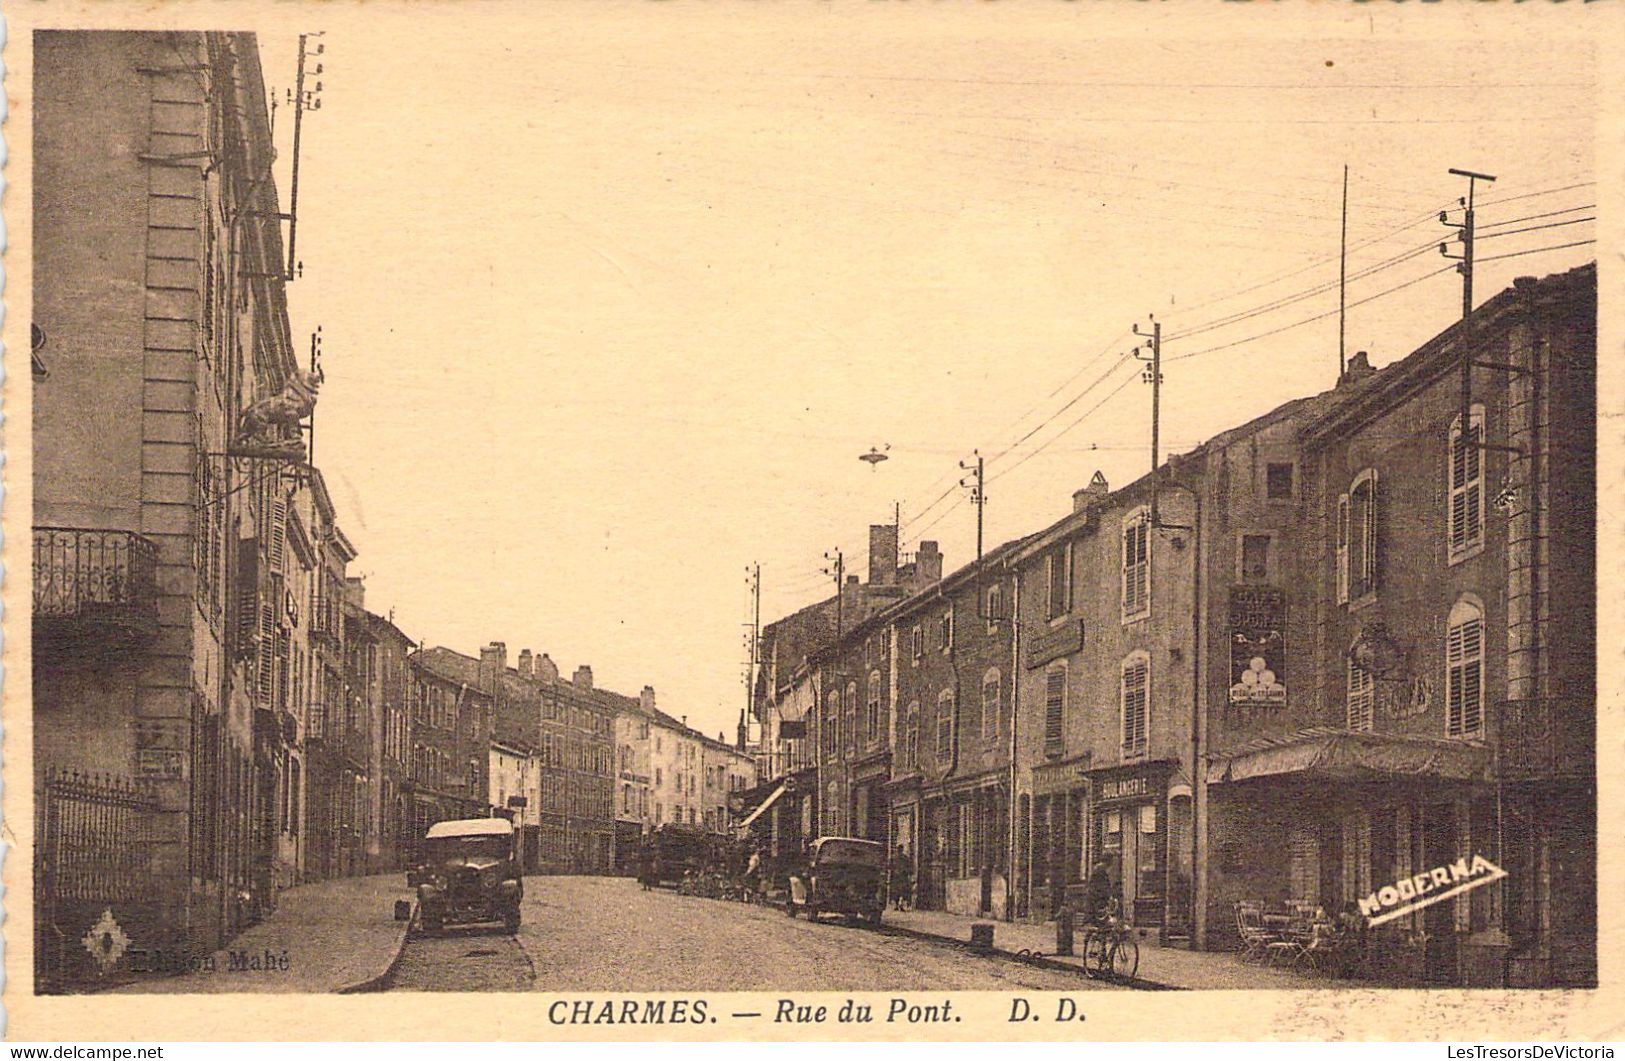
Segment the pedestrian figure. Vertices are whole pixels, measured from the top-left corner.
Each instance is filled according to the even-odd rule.
[[[1097,862],[1088,880],[1085,897],[1084,921],[1089,924],[1102,925],[1106,920],[1115,891],[1107,862],[1103,859]]]
[[[912,860],[903,845],[898,844],[893,858],[890,885],[891,900],[897,910],[904,911],[910,909],[912,904],[913,874]]]

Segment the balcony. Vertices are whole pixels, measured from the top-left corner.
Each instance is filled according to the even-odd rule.
[[[157,550],[153,542],[129,531],[37,527],[33,529],[33,621],[36,650],[73,646],[109,650],[126,650],[149,641],[157,632]]]
[[[1574,697],[1554,697],[1502,701],[1498,706],[1498,773],[1507,782],[1594,778],[1595,773],[1595,713],[1590,701]]]

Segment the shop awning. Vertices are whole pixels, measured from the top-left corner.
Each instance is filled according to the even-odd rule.
[[[1275,738],[1262,738],[1210,758],[1209,783],[1238,782],[1254,778],[1289,775],[1306,775],[1348,779],[1388,776],[1426,777],[1459,780],[1483,779],[1490,761],[1489,749],[1474,743],[1404,735],[1349,731],[1318,727]]]
[[[787,788],[787,783],[782,783],[773,790],[769,796],[746,817],[737,827],[739,837],[743,838],[747,835],[750,825],[767,810],[783,795]]]

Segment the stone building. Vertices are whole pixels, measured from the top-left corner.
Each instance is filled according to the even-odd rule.
[[[883,723],[890,730],[890,773],[883,792],[890,811],[889,834],[879,830],[869,838],[887,841],[912,861],[916,906],[964,914],[1003,917],[1009,896],[1010,754],[1016,675],[1011,617],[1014,581],[1009,562],[1021,542],[1000,546],[978,563],[969,564],[886,612],[883,641],[892,647],[885,655],[892,691]]]
[[[39,31],[35,36],[33,259],[34,392],[33,681],[36,800],[36,973],[41,990],[58,990],[118,975],[124,954],[111,944],[176,953],[213,950],[272,907],[278,887],[299,876],[302,856],[283,815],[298,807],[299,709],[289,658],[303,622],[288,622],[290,573],[285,521],[304,452],[292,414],[243,422],[244,410],[278,394],[310,395],[294,351],[287,314],[269,119],[255,39],[249,34]],[[120,932],[102,926],[100,949],[81,942],[104,915]]]
[[[1595,269],[1587,267],[1540,280],[1522,279],[1408,356],[1377,371],[1357,355],[1333,394],[1302,427],[1303,495],[1297,509],[1308,562],[1299,569],[1308,629],[1287,643],[1293,671],[1314,684],[1261,717],[1243,717],[1215,698],[1209,712],[1212,733],[1209,921],[1218,936],[1231,898],[1296,896],[1337,908],[1375,896],[1386,886],[1480,855],[1507,870],[1509,876],[1387,922],[1378,936],[1386,961],[1427,983],[1585,986],[1596,982],[1595,655]]]
[[[439,821],[488,816],[489,752],[493,697],[481,687],[480,661],[439,646],[420,650],[412,655],[411,761],[408,773],[411,822],[409,831],[415,842],[421,841],[429,826]]]

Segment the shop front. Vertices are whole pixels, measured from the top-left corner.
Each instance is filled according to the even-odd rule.
[[[1085,874],[1088,833],[1088,770],[1092,757],[1088,753],[1035,767],[1032,776],[1033,792],[1025,807],[1018,803],[1018,884],[1023,877],[1027,887],[1018,889],[1018,909],[1026,898],[1025,917],[1034,920],[1050,920],[1068,897],[1068,888],[1080,893]],[[1082,895],[1073,894],[1075,908]]]
[[[1299,903],[1333,918],[1345,913],[1370,915],[1384,889],[1396,889],[1410,900],[1424,895],[1435,872],[1476,856],[1500,866],[1507,826],[1488,774],[1488,750],[1465,742],[1385,734],[1316,729],[1254,743],[1213,759],[1210,771],[1208,946],[1218,948],[1236,945],[1235,904],[1244,900],[1262,903],[1266,910],[1286,910]],[[1507,885],[1518,888],[1517,881],[1497,881],[1455,892],[1449,899],[1420,905],[1371,929],[1372,974],[1399,984],[1476,985],[1504,982],[1508,945],[1504,930]]]
[[[1182,925],[1177,902],[1170,903],[1171,892],[1188,895],[1188,869],[1184,878],[1187,884],[1170,886],[1170,868],[1188,864],[1179,851],[1170,852],[1170,836],[1177,832],[1188,836],[1188,824],[1179,829],[1172,828],[1170,819],[1178,813],[1188,819],[1188,787],[1170,799],[1169,781],[1178,764],[1171,759],[1091,770],[1087,775],[1091,790],[1089,860],[1091,872],[1094,864],[1104,862],[1124,912],[1137,927],[1163,930],[1172,914],[1175,926]]]

